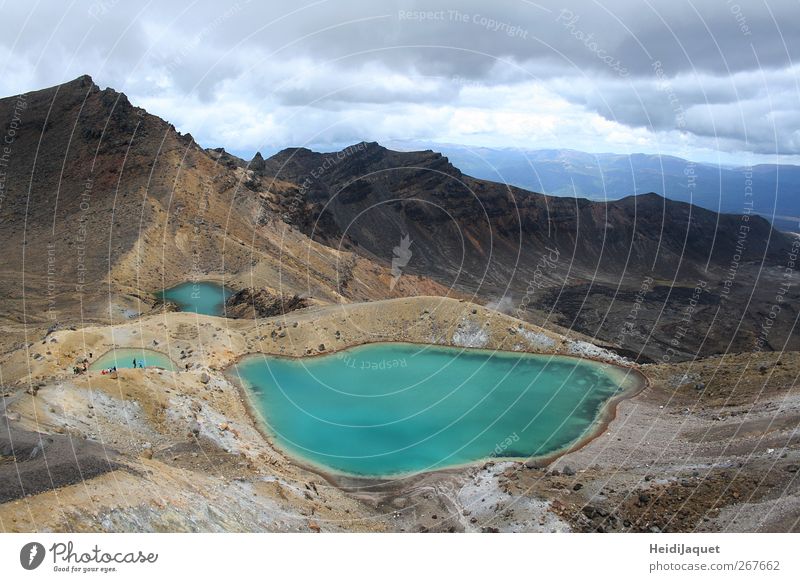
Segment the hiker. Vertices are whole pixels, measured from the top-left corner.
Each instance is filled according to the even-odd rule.
[[[140,361],[139,364],[139,368],[143,369],[144,365],[143,367],[143,362]]]
[[[137,367],[137,363],[136,358],[133,358],[133,368],[136,368]]]

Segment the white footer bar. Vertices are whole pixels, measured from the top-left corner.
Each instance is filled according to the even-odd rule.
[[[3,580],[95,579],[110,580],[165,580],[169,576],[200,580],[304,580],[347,581],[459,579],[468,580],[498,580],[510,575],[518,579],[575,580],[584,575],[588,581],[613,576],[615,582],[629,580],[799,580],[797,543],[800,539],[794,534],[293,534],[1,534],[0,539],[0,570]]]

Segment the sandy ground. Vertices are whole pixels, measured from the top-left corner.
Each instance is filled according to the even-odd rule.
[[[1,357],[4,387],[0,421],[10,443],[31,443],[27,449],[4,446],[0,454],[3,479],[16,479],[23,492],[10,487],[0,508],[0,528],[4,531],[556,531],[797,530],[800,511],[797,482],[799,395],[793,385],[800,361],[795,353],[778,356],[730,356],[681,365],[643,366],[652,386],[618,406],[618,414],[601,436],[550,464],[506,462],[490,463],[385,482],[334,482],[291,461],[268,443],[251,416],[242,392],[223,372],[239,357],[256,352],[299,356],[321,354],[372,341],[403,341],[587,356],[619,363],[614,354],[463,301],[431,296],[357,304],[315,307],[260,321],[233,320],[182,313],[158,313],[133,319],[121,325],[56,331]],[[151,348],[169,355],[181,371],[120,370],[116,379],[96,373],[74,376],[71,368],[90,353],[93,360],[114,346]]]

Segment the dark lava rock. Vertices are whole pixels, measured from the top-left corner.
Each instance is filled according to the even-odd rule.
[[[308,307],[308,300],[297,295],[287,296],[280,294],[275,294],[265,289],[245,288],[229,297],[226,303],[226,316],[233,318],[271,317],[287,313],[291,311]]]
[[[46,435],[5,424],[0,435],[0,504],[74,484],[80,484],[102,474],[124,467],[117,462],[118,453],[105,444],[56,434]]]
[[[608,516],[608,511],[602,508],[596,507],[591,505],[587,505],[582,508],[584,515],[590,519],[600,518]]]
[[[568,476],[574,476],[576,471],[569,466],[565,466],[562,471],[563,475]]]

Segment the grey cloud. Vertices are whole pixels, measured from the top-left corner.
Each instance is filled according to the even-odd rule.
[[[181,111],[176,104],[194,94],[208,109],[227,105],[219,100],[240,97],[262,108],[265,115],[305,106],[307,113],[292,122],[307,125],[285,133],[287,139],[315,134],[309,124],[333,111],[338,116],[334,139],[380,138],[372,124],[364,127],[353,119],[380,117],[385,106],[438,108],[454,102],[470,86],[492,87],[526,83],[535,78],[566,100],[631,128],[647,128],[657,136],[681,129],[712,147],[718,144],[750,151],[800,154],[795,122],[798,98],[797,73],[790,65],[800,57],[800,27],[794,26],[800,11],[794,0],[769,0],[764,3],[729,2],[724,0],[674,0],[669,2],[616,0],[567,0],[531,2],[520,0],[492,3],[479,0],[411,0],[271,1],[239,0],[229,4],[180,1],[152,3],[144,7],[116,0],[98,0],[70,7],[48,4],[32,10],[20,2],[4,7],[4,20],[11,33],[0,38],[0,47],[13,56],[13,72],[1,86],[10,92],[58,83],[87,71],[98,83],[129,92],[132,97],[158,97],[174,105],[164,111]],[[441,131],[445,123],[440,119],[429,130]],[[185,119],[182,129],[191,130],[192,119]],[[665,78],[657,79],[655,60]],[[322,70],[311,72],[308,62]]]
[[[635,76],[650,76],[652,60],[659,59],[670,75],[693,70],[726,72],[785,65],[798,57],[800,28],[789,25],[797,18],[797,4],[789,0],[772,0],[768,5],[777,22],[765,8],[755,5],[742,6],[739,11],[750,34],[744,35],[728,3],[715,0],[638,3],[625,0],[541,2],[543,9],[522,0],[490,4],[478,0],[413,2],[396,0],[381,2],[362,0],[295,3],[282,1],[265,3],[243,0],[231,4],[172,2],[153,3],[140,14],[139,6],[114,0],[99,0],[72,9],[57,34],[71,49],[82,32],[92,28],[91,43],[109,51],[135,53],[143,35],[137,28],[122,36],[130,20],[138,16],[138,22],[151,28],[168,27],[167,41],[173,45],[200,38],[204,49],[214,49],[221,58],[229,51],[255,51],[281,59],[296,55],[320,59],[342,58],[341,67],[356,66],[371,59],[402,70],[413,68],[425,74],[478,78],[487,75],[498,59],[509,59],[516,63],[556,62],[562,67],[606,73],[606,67],[587,43],[620,60]],[[26,23],[25,36],[30,47],[39,47],[49,36],[63,14],[45,6]],[[22,24],[26,15],[22,7],[7,10],[10,22]],[[785,36],[787,48],[783,47],[779,34]],[[752,41],[760,62],[756,61],[751,45]],[[112,47],[121,38],[124,46]]]
[[[571,78],[553,79],[549,82],[563,96],[573,102],[581,104],[609,119],[634,127],[645,127],[654,131],[682,130],[701,137],[737,139],[740,149],[789,155],[798,154],[797,139],[791,124],[794,112],[798,111],[798,68],[745,71],[729,76],[697,73],[653,80],[641,78],[627,79],[596,79],[592,85],[575,83]]]

